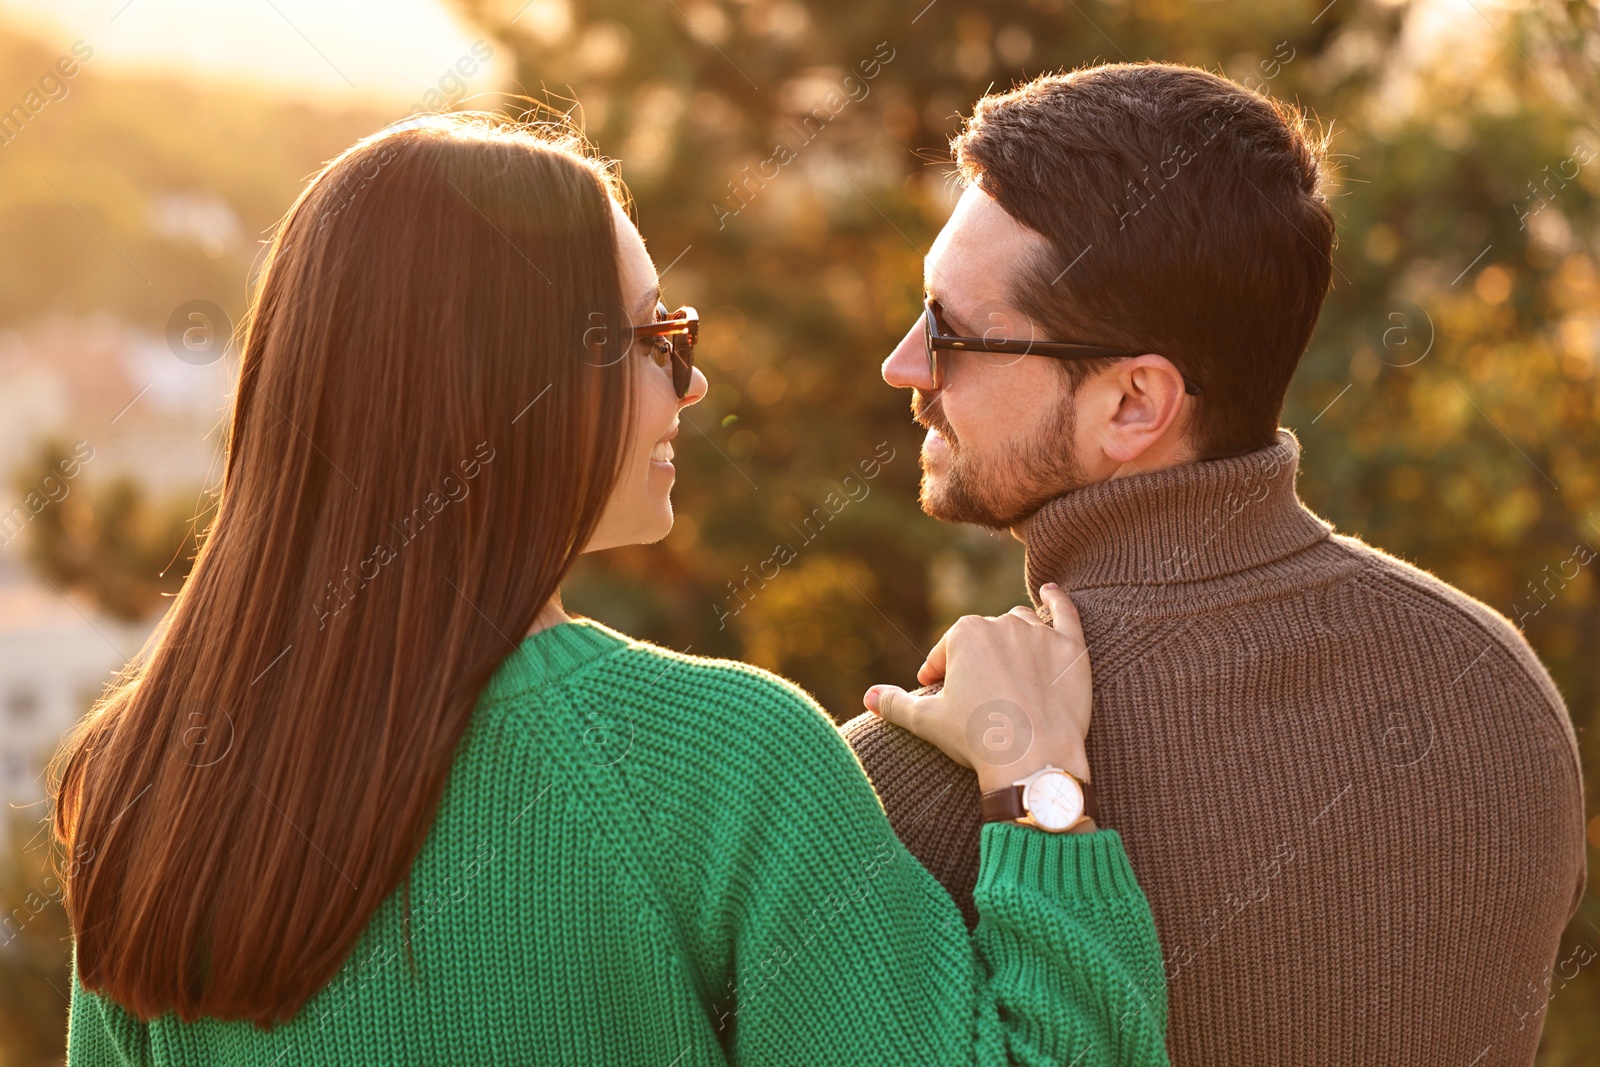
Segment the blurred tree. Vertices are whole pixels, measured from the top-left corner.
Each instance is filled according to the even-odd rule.
[[[136,481],[122,476],[99,488],[58,478],[71,456],[64,444],[51,442],[42,447],[34,470],[20,472],[15,483],[21,494],[38,493],[40,485],[57,484],[66,488],[24,526],[27,560],[34,570],[62,592],[80,591],[102,611],[121,621],[133,622],[150,618],[164,607],[163,599],[180,590],[197,550],[196,531],[201,528],[190,504],[179,499],[152,505]]]

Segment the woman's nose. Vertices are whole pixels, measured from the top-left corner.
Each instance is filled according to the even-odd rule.
[[[701,402],[708,390],[708,380],[700,368],[694,367],[691,373],[691,382],[688,390],[684,397],[679,400],[679,409]]]

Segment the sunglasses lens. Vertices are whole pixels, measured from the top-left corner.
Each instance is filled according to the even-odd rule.
[[[658,311],[657,323],[683,322],[676,331],[663,334],[671,347],[671,372],[674,390],[678,399],[683,400],[691,389],[694,364],[694,351],[698,323],[693,308],[683,308],[669,315],[664,309]]]
[[[681,334],[672,336],[673,356],[673,381],[676,394],[679,399],[686,397],[692,381],[693,363],[693,348],[686,335]]]

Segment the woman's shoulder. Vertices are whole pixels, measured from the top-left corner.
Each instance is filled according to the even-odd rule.
[[[531,708],[547,702],[554,690],[583,719],[595,722],[598,732],[608,735],[695,729],[704,737],[721,732],[759,733],[765,743],[779,744],[838,733],[831,718],[811,695],[795,683],[761,667],[741,661],[695,654],[692,644],[681,651],[638,639],[590,619],[580,618],[538,632],[525,639],[494,676],[484,693],[485,703]]]
[[[503,773],[476,776],[475,787],[487,782],[514,818],[559,818],[575,796],[584,798],[573,811],[627,813],[606,823],[601,837],[616,844],[617,863],[645,864],[656,878],[698,880],[714,859],[707,846],[744,857],[779,840],[819,847],[847,826],[879,828],[883,812],[858,761],[823,708],[803,688],[760,666],[640,641],[588,619],[538,632],[527,640],[522,673],[502,682],[470,745],[500,769],[510,765],[538,770],[509,782]],[[535,669],[549,668],[539,684]]]
[[[751,715],[760,715],[768,727],[788,726],[797,730],[822,725],[833,730],[831,719],[813,696],[796,683],[760,666],[734,659],[695,654],[691,645],[679,650],[632,638],[585,619],[584,624],[612,636],[617,642],[618,654],[594,663],[593,682],[602,683],[622,697],[649,707],[692,707],[710,720],[730,719],[747,724]]]
[[[708,835],[732,852],[759,842],[806,840],[815,846],[841,832],[842,826],[875,826],[884,816],[863,769],[828,713],[803,687],[769,670],[740,660],[697,655],[691,649],[675,650],[608,631],[616,641],[612,654],[596,659],[585,672],[568,679],[568,697],[585,722],[576,751],[586,779],[601,789],[620,782],[631,797],[649,797],[651,827],[669,839],[701,841]]]

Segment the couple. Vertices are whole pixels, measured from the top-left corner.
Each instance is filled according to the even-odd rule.
[[[1151,64],[1088,68],[983,99],[953,149],[967,188],[927,260],[927,308],[882,368],[925,426],[923,505],[934,517],[1010,530],[1025,542],[1031,609],[957,622],[926,658],[917,693],[876,685],[843,735],[801,690],[756,668],[665,651],[562,612],[558,587],[580,553],[657,540],[669,531],[677,412],[704,396],[692,309],[669,313],[616,179],[571,136],[473,117],[437,117],[361,141],[312,181],[280,225],[251,309],[219,508],[189,580],[147,648],[62,749],[53,826],[75,864],[66,895],[74,933],[70,1063],[1080,1064],[1530,1063],[1558,938],[1583,886],[1581,799],[1572,729],[1550,679],[1506,620],[1434,579],[1330,530],[1295,499],[1296,443],[1276,419],[1330,279],[1333,220],[1317,189],[1320,152],[1291,111],[1195,69]],[[444,477],[458,484],[417,538],[394,531]],[[381,154],[383,172],[323,227],[340,181]],[[1175,175],[1158,164],[1203,140]]]

